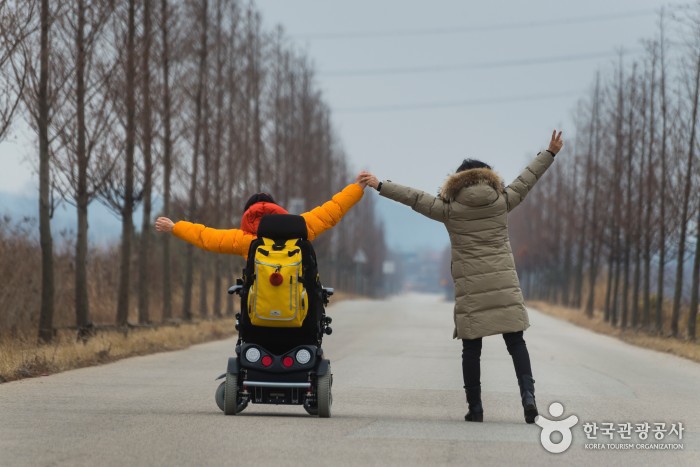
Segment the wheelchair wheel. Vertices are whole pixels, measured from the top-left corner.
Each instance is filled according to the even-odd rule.
[[[223,383],[224,387],[224,404],[223,410],[226,415],[235,415],[239,412],[238,395],[238,375],[227,373],[225,382]]]
[[[332,392],[331,394],[332,377],[329,366],[326,374],[318,377],[317,398],[318,404],[317,413],[320,418],[331,418]]]
[[[217,388],[215,395],[215,400],[217,405],[221,411],[224,411],[225,403],[224,395],[225,391],[225,382],[222,382]]]

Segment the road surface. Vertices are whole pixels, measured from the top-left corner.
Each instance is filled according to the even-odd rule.
[[[532,311],[532,326],[525,334],[533,363],[540,414],[546,415],[550,403],[559,402],[565,407],[561,419],[576,415],[579,421],[571,430],[574,443],[560,455],[547,452],[540,442],[541,428],[524,422],[510,357],[500,336],[485,338],[482,359],[484,424],[464,423],[466,408],[461,372],[461,342],[452,340],[452,305],[435,296],[406,295],[387,301],[347,301],[331,306],[334,333],[323,342],[334,373],[332,419],[310,418],[301,407],[251,405],[240,416],[224,416],[215,405],[213,395],[234,343],[232,339],[192,347],[188,350],[128,359],[107,365],[0,385],[0,466],[110,466],[291,465],[314,466],[357,465],[593,465],[700,465],[700,365],[680,358],[635,347]],[[640,441],[634,431],[628,442],[617,431],[622,424],[667,423],[663,439]],[[610,427],[602,423],[614,423],[612,439],[598,431],[594,440],[588,440],[582,426]],[[649,450],[650,446],[683,444],[683,450]],[[682,438],[667,431],[677,423],[683,423]],[[624,449],[611,449],[609,445],[631,445]],[[554,434],[552,442],[560,442],[562,435]]]

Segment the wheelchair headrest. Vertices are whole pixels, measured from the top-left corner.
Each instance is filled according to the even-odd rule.
[[[257,233],[258,237],[263,237],[275,240],[286,240],[299,238],[307,240],[308,234],[306,223],[304,218],[298,215],[282,214],[270,214],[262,217],[259,224]]]

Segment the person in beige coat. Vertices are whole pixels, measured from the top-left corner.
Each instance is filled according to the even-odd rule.
[[[529,355],[523,335],[529,323],[509,241],[507,223],[507,215],[519,205],[553,162],[555,156],[563,146],[562,133],[554,131],[548,149],[541,152],[508,187],[489,165],[474,159],[465,159],[455,173],[448,178],[437,197],[424,192],[389,181],[380,182],[373,174],[365,173],[364,178],[368,185],[378,190],[380,195],[407,205],[419,213],[444,224],[450,237],[452,262],[451,269],[455,287],[454,328],[453,337],[463,340],[462,363],[468,410],[465,420],[483,422],[483,409],[481,401],[480,358],[483,337],[501,334],[512,357],[520,389],[526,423],[533,423],[538,414],[534,394],[534,384]]]

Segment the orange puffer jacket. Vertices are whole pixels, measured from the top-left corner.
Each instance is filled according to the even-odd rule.
[[[247,256],[251,242],[256,239],[256,235],[246,232],[240,229],[214,229],[206,226],[185,221],[180,221],[175,224],[172,232],[175,236],[200,248],[212,252]],[[309,240],[313,240],[320,234],[336,225],[341,219],[363,196],[363,189],[357,184],[353,183],[347,186],[340,192],[333,196],[331,200],[301,215],[305,219],[307,227]]]

